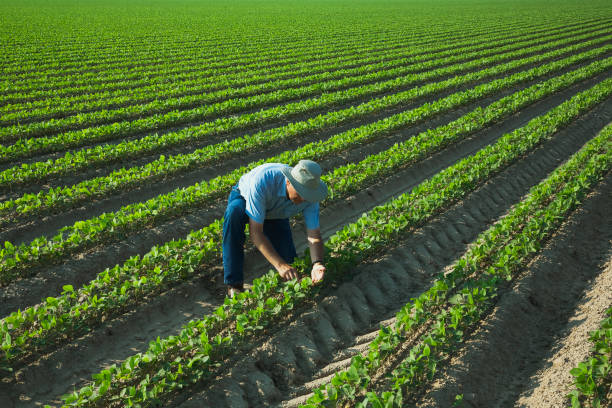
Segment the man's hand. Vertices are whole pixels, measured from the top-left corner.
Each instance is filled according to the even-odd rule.
[[[263,224],[255,222],[253,219],[249,219],[249,227],[251,238],[255,246],[274,267],[278,272],[282,279],[287,281],[293,279],[298,278],[298,274],[296,270],[284,260],[279,255],[263,232]]]
[[[286,281],[293,279],[298,278],[298,274],[296,270],[290,265],[288,264],[283,264],[278,270],[280,276]]]
[[[323,279],[326,270],[325,266],[320,263],[316,263],[315,265],[314,263],[311,273],[311,278],[313,283],[317,283]]]

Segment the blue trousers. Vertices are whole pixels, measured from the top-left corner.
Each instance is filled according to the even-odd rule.
[[[245,228],[250,219],[245,211],[246,201],[240,194],[238,187],[234,186],[228,198],[228,204],[224,215],[223,236],[223,253],[224,283],[230,285],[241,285],[244,280],[243,274],[244,258]],[[263,232],[279,255],[288,263],[292,263],[297,254],[293,241],[289,219],[272,219],[264,221]]]

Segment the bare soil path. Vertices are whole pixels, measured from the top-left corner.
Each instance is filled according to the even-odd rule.
[[[571,390],[574,379],[569,370],[588,358],[593,344],[587,340],[590,332],[599,328],[607,308],[612,307],[612,254],[609,250],[610,255],[603,269],[597,277],[590,281],[590,288],[581,299],[581,303],[567,323],[566,336],[555,341],[551,349],[551,353],[543,363],[541,368],[530,380],[527,386],[518,399],[515,405],[522,407],[561,406],[568,401],[563,397]]]
[[[572,378],[568,372],[589,354],[588,331],[596,328],[604,317],[606,309],[612,305],[612,218],[609,211],[612,206],[612,172],[579,209],[572,214],[552,238],[540,255],[531,262],[526,271],[502,297],[493,311],[450,362],[449,367],[417,405],[423,408],[451,406],[456,394],[464,394],[464,407],[564,407],[569,402],[563,398],[571,390]]]

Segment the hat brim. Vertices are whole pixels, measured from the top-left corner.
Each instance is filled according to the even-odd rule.
[[[324,182],[320,180],[317,189],[310,189],[299,183],[291,174],[292,167],[287,166],[280,169],[287,178],[298,193],[305,201],[312,202],[318,202],[322,201],[326,198],[328,194],[328,190],[327,186]]]

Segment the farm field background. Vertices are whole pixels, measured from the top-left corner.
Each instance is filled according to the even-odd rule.
[[[612,314],[612,12],[609,1],[449,1],[232,1],[167,0],[151,1],[3,1],[0,9],[0,407],[65,406],[108,407],[116,406],[213,407],[307,406],[530,407],[572,406],[566,395],[576,388],[570,371],[594,355],[589,332],[602,327],[600,355],[610,355],[611,333],[601,321]],[[249,245],[245,276],[252,289],[235,299],[226,299],[221,266],[221,221],[230,189],[246,171],[265,162],[296,163],[303,158],[320,162],[331,194],[320,206],[328,272],[323,283],[281,282],[258,252]],[[610,368],[594,381],[602,403],[612,402]],[[306,247],[303,222],[294,221],[294,238],[300,254]],[[310,273],[306,254],[295,263],[305,277]],[[594,398],[576,393],[576,399],[588,406]]]

